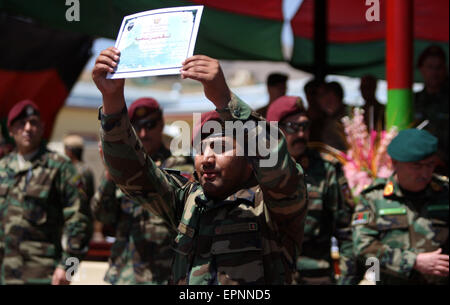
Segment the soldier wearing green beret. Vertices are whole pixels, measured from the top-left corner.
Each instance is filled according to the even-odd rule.
[[[390,178],[377,180],[362,193],[361,201],[357,206],[352,219],[354,252],[361,264],[365,264],[369,258],[377,258],[379,263],[379,277],[376,284],[443,284],[448,283],[449,262],[448,245],[449,223],[448,224],[449,195],[448,178],[433,174],[436,164],[437,139],[425,130],[409,129],[400,132],[392,141],[388,147],[388,153],[393,161],[394,173]]]

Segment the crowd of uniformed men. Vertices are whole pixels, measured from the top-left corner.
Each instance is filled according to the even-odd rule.
[[[115,284],[358,284],[365,276],[368,261],[377,260],[379,268],[378,284],[448,284],[449,257],[448,236],[448,140],[448,92],[445,56],[439,48],[429,47],[418,63],[425,80],[425,90],[416,94],[417,120],[428,119],[428,131],[413,128],[400,131],[387,148],[395,173],[387,179],[377,179],[361,193],[357,200],[353,198],[340,163],[332,156],[309,145],[310,141],[320,141],[340,149],[345,145],[339,135],[339,120],[345,113],[342,89],[338,83],[309,82],[305,87],[308,109],[300,97],[286,96],[287,75],[275,74],[268,77],[269,105],[255,111],[229,90],[218,61],[203,55],[196,55],[183,62],[181,77],[201,81],[205,95],[217,109],[201,115],[201,122],[193,128],[192,143],[201,143],[193,156],[173,156],[162,141],[164,122],[163,110],[154,98],[139,98],[127,109],[124,97],[124,79],[106,79],[117,64],[121,54],[114,47],[103,50],[97,58],[92,77],[104,100],[98,117],[101,124],[99,150],[105,168],[99,187],[94,190],[92,173],[82,161],[83,139],[75,134],[64,139],[66,157],[46,149],[39,107],[30,100],[19,102],[9,112],[7,124],[9,133],[15,142],[15,150],[0,158],[0,284],[70,284],[68,258],[83,259],[88,251],[91,238],[102,238],[102,224],[113,228],[115,238],[104,281]],[[383,106],[375,100],[376,79],[366,75],[361,83],[368,121],[383,126]],[[225,132],[226,122],[260,122],[265,120],[278,123],[242,129],[244,143]],[[260,147],[270,147],[270,156],[277,160],[273,166],[263,166],[268,157],[258,151],[249,155],[248,141],[256,138]],[[201,128],[208,122],[214,122],[219,129]],[[277,143],[271,146],[274,134]]]

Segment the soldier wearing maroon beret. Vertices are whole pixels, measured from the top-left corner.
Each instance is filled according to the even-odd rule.
[[[294,96],[283,96],[274,101],[269,107],[267,113],[267,121],[277,121],[280,128],[283,132],[287,142],[290,154],[305,169],[307,187],[309,198],[308,211],[305,226],[305,237],[297,264],[299,276],[297,280],[300,284],[335,284],[336,273],[332,265],[338,261],[333,262],[330,251],[332,237],[335,237],[344,244],[346,239],[351,248],[350,236],[352,231],[348,227],[352,211],[346,202],[345,193],[349,194],[347,184],[339,163],[331,158],[308,146],[309,140],[311,121],[308,117],[301,98]],[[338,259],[340,253],[333,253],[334,259]]]
[[[9,112],[7,123],[10,134],[16,145],[16,150],[0,160],[0,284],[69,284],[72,273],[68,270],[75,262],[79,262],[87,252],[92,231],[91,216],[86,196],[82,190],[82,181],[74,166],[67,158],[47,149],[42,139],[44,127],[38,106],[32,100],[25,100],[16,104]]]

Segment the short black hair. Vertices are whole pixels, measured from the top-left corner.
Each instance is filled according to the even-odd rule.
[[[437,57],[441,59],[446,63],[446,55],[444,51],[440,46],[436,45],[430,45],[421,53],[418,60],[417,65],[418,68],[422,67],[425,61],[428,57]]]
[[[82,158],[83,152],[83,148],[73,147],[65,146],[66,149],[70,151],[77,160],[82,161],[83,161]]]
[[[266,84],[268,85],[266,86],[271,86],[276,85],[282,83],[286,83],[287,79],[288,79],[288,75],[281,73],[271,73],[267,78]]]
[[[307,94],[313,90],[317,90],[323,83],[324,82],[317,79],[310,79],[304,86],[304,93]]]

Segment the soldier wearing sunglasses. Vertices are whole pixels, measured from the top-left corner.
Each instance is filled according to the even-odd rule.
[[[284,134],[291,156],[304,168],[309,200],[308,209],[305,224],[304,239],[300,256],[297,261],[298,277],[296,281],[300,284],[335,284],[335,274],[330,250],[332,236],[337,237],[339,241],[343,242],[341,233],[346,230],[337,229],[348,227],[351,215],[351,209],[345,202],[348,187],[344,176],[338,164],[325,159],[321,153],[308,146],[311,122],[300,98],[292,96],[283,96],[274,101],[270,106],[267,112],[267,121],[277,121],[280,128]]]

